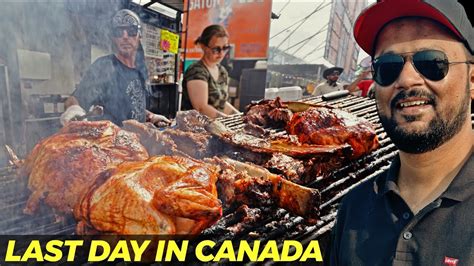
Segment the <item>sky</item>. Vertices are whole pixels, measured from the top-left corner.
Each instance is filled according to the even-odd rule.
[[[277,19],[271,19],[270,40],[269,45],[274,47],[279,46],[279,48],[297,57],[303,58],[307,62],[313,64],[321,64],[331,65],[327,61],[323,59],[324,53],[324,46],[327,35],[327,27],[324,26],[329,22],[332,0],[320,0],[316,1],[304,0],[273,0],[272,9],[273,13],[281,16]],[[319,6],[320,10],[311,15],[299,28],[297,28],[300,23],[296,23],[315,11]],[[301,49],[299,44],[292,48],[290,47],[302,41],[315,34]],[[360,49],[359,58],[359,62],[368,55]],[[285,39],[293,30],[294,32],[289,38]],[[375,2],[375,0],[368,0],[369,4]],[[315,35],[318,31],[322,31],[319,34]]]

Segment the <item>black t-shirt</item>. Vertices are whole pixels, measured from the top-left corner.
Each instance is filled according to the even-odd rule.
[[[109,120],[118,125],[122,125],[122,121],[129,119],[134,119],[144,123],[146,116],[145,111],[147,107],[147,102],[149,94],[146,88],[144,75],[139,70],[125,66],[112,54],[98,59],[91,65],[73,94],[78,100],[80,105],[87,111],[92,105],[99,105],[104,107],[104,119]]]
[[[396,157],[389,169],[378,176],[360,185],[349,193],[343,200],[338,212],[337,221],[334,228],[331,249],[324,259],[325,263],[331,265],[455,265],[455,260],[459,261],[459,265],[474,265],[474,232],[472,224],[474,220],[474,184],[473,180],[474,172],[474,157],[472,154],[448,187],[438,198],[414,215],[400,194],[400,190],[396,182],[400,166],[400,158]]]

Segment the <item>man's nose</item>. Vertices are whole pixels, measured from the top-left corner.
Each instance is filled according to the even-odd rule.
[[[121,36],[119,37],[124,38],[128,38],[129,37],[128,33],[126,29],[122,29],[121,32]]]
[[[420,85],[424,82],[423,76],[416,70],[411,60],[412,59],[405,61],[405,64],[404,64],[399,76],[395,82],[395,86],[398,88],[403,89],[407,89]]]

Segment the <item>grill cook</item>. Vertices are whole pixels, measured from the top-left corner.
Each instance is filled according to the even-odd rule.
[[[169,123],[168,119],[160,115],[154,114],[146,109],[147,101],[149,97],[145,82],[147,77],[146,67],[137,52],[140,44],[141,28],[140,18],[133,12],[126,9],[118,10],[112,19],[111,37],[114,50],[114,54],[101,57],[92,64],[71,97],[69,97],[65,104],[66,110],[61,117],[62,125],[76,117],[83,117],[87,114],[81,107],[88,109],[95,105],[103,107],[104,114],[104,118],[111,121],[120,126],[124,120],[133,119],[143,122],[148,121],[154,123],[164,122]]]

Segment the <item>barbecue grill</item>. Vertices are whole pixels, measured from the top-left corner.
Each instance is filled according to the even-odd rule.
[[[337,208],[341,198],[357,185],[375,176],[388,168],[392,159],[398,154],[397,149],[386,135],[379,122],[374,99],[346,95],[341,98],[325,101],[320,96],[305,98],[300,101],[310,103],[324,103],[348,111],[373,123],[381,145],[368,155],[348,163],[324,177],[318,177],[307,186],[318,189],[322,194],[321,217],[316,223],[308,223],[301,217],[293,215],[282,209],[267,209],[263,208],[246,210],[260,212],[256,219],[246,219],[238,210],[224,215],[217,224],[203,231],[199,238],[215,240],[217,249],[224,240],[238,241],[243,240],[276,240],[280,242],[286,239],[299,240],[305,246],[310,240],[319,239],[324,250],[324,244],[335,221]],[[30,193],[26,187],[26,180],[21,180],[16,177],[14,167],[7,167],[0,170],[0,234],[19,235],[34,234],[57,235],[68,235],[74,233],[75,220],[57,220],[53,212],[48,207],[42,207],[37,215],[33,216],[24,215],[22,211]],[[244,125],[241,115],[235,115],[220,120],[231,130],[241,129]],[[272,129],[270,134],[287,134],[282,130]]]

